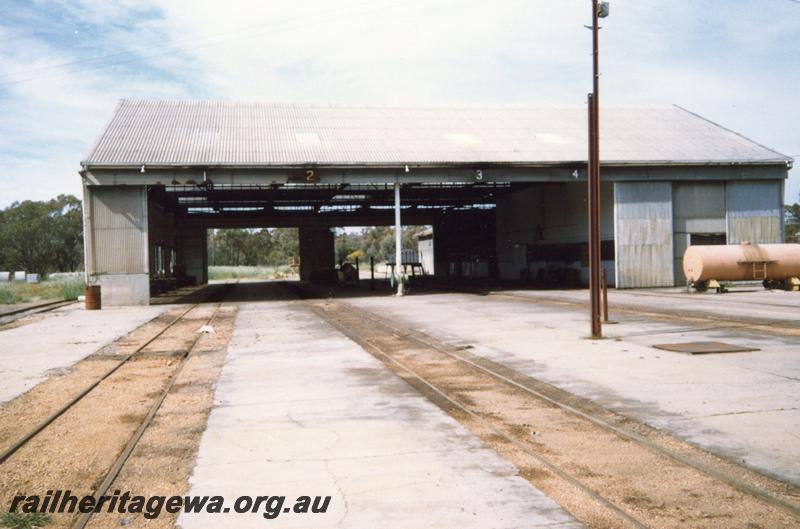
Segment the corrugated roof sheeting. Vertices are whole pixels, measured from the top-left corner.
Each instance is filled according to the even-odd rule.
[[[587,119],[585,106],[391,107],[286,105],[263,103],[122,100],[110,122],[84,160],[84,166],[179,165],[258,166],[315,164],[328,165],[434,164],[482,162],[491,163],[553,163],[585,160],[587,155]],[[608,107],[601,112],[601,158],[607,163],[781,162],[791,159],[678,107]]]

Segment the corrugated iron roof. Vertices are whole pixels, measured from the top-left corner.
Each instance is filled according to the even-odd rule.
[[[337,165],[436,165],[477,162],[533,165],[582,161],[587,157],[587,115],[585,106],[496,106],[416,107],[330,106],[208,101],[172,101],[122,100],[112,118],[84,160],[83,166],[194,165],[232,166]],[[601,113],[601,156],[604,163],[633,164],[781,163],[792,159],[681,108],[673,107],[605,107]]]

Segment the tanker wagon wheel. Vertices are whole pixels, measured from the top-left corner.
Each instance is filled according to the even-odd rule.
[[[693,283],[693,287],[694,287],[696,291],[702,293],[707,291],[708,289],[708,282],[706,281],[701,281]]]
[[[787,290],[788,284],[786,280],[764,279],[763,284],[764,288],[770,290]]]
[[[769,279],[764,279],[762,283],[764,288],[764,289],[771,290],[777,288],[777,282],[774,281]]]

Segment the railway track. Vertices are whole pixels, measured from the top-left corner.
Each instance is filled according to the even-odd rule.
[[[631,316],[685,322],[693,324],[705,324],[715,327],[737,328],[767,334],[781,336],[800,336],[800,323],[789,320],[776,320],[754,317],[714,314],[699,310],[683,310],[679,312],[652,306],[646,307],[632,303],[619,302],[612,299],[609,303],[610,311],[615,314],[625,314]],[[522,303],[543,304],[573,308],[577,310],[587,310],[588,300],[571,299],[540,294],[533,296],[521,295],[512,291],[492,290],[488,288],[458,288],[451,285],[444,287],[429,284],[428,288],[443,292],[455,292]],[[756,306],[776,309],[787,308],[798,309],[796,304],[771,303],[735,300],[740,306]],[[653,292],[637,292],[632,290],[625,293],[641,298],[651,297],[663,299],[681,299],[672,294]],[[718,299],[709,295],[704,297],[704,302],[710,302],[714,304],[729,303],[735,292]]]
[[[664,320],[686,322],[695,325],[707,325],[717,328],[721,327],[741,329],[755,332],[781,336],[800,336],[800,323],[789,321],[778,321],[759,318],[741,317],[726,315],[714,315],[707,312],[688,310],[677,313],[673,311],[622,303],[613,303],[609,308],[611,313]],[[569,307],[579,310],[585,310],[588,302],[543,296],[526,296],[512,293],[500,292],[488,292],[478,294],[493,298],[532,304],[545,304]]]
[[[22,318],[34,315],[49,312],[78,302],[74,300],[60,300],[58,301],[52,301],[0,313],[0,329],[5,326],[10,324]]]
[[[611,412],[540,381],[521,374],[365,310],[337,301],[305,300],[312,311],[359,344],[517,466],[525,477],[589,527],[677,528],[682,527],[790,527],[800,525],[800,488],[758,473],[654,429]]]
[[[182,371],[203,334],[197,332],[200,325],[212,325],[226,297],[234,284],[230,283],[212,291],[206,299],[181,310],[155,333],[118,359],[111,368],[104,372],[67,401],[60,405],[45,418],[20,435],[0,452],[0,464],[5,474],[20,474],[28,462],[37,460],[37,440],[40,446],[53,443],[54,438],[63,447],[59,452],[70,456],[70,448],[76,449],[86,442],[85,433],[64,424],[60,431],[50,432],[51,428],[59,431],[59,423],[87,424],[94,419],[88,412],[86,417],[81,415],[91,399],[101,401],[104,409],[111,410],[128,406],[127,401],[137,399],[136,407],[140,412],[146,407],[144,416],[120,415],[123,420],[138,422],[138,426],[127,439],[116,436],[108,450],[115,455],[100,477],[95,470],[92,476],[92,487],[84,492],[98,498],[106,494],[154,418]],[[126,384],[144,376],[150,385],[137,393],[124,391]],[[83,529],[90,522],[93,512],[80,514],[70,525],[73,529]],[[63,431],[85,436],[74,440],[62,436]],[[10,469],[19,455],[21,468]],[[62,483],[69,483],[70,471],[66,471]],[[40,440],[50,434],[53,439]],[[88,476],[81,476],[85,482]],[[103,390],[103,395],[95,395]]]
[[[798,309],[798,304],[786,303],[781,303],[747,300],[737,298],[737,294],[743,293],[746,291],[731,291],[723,295],[715,294],[684,294],[690,296],[703,296],[702,302],[718,305],[723,304],[736,304],[745,308],[754,306],[758,306],[768,308],[783,308]],[[683,295],[675,293],[665,293],[649,291],[638,291],[634,289],[625,290],[625,295],[646,298],[650,297],[664,299],[670,299],[681,300]],[[759,287],[757,292],[766,291]],[[751,292],[750,290],[745,292]]]

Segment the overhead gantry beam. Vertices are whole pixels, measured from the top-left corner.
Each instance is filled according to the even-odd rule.
[[[244,212],[217,214],[209,213],[187,215],[179,218],[180,225],[222,229],[229,228],[307,227],[325,226],[332,227],[359,226],[389,226],[394,224],[394,213],[392,209],[378,211],[339,213],[291,212],[262,212],[257,214],[252,212]],[[403,210],[405,225],[431,225],[442,215],[442,211],[424,210]]]
[[[226,186],[151,186],[150,198],[176,214],[182,225],[217,227],[258,227],[315,225],[338,226],[388,225],[395,205],[393,186],[377,184],[369,185],[301,185],[249,186],[245,188]],[[499,196],[511,191],[511,184],[493,183],[476,183],[472,184],[407,184],[403,186],[403,213],[410,220],[417,224],[430,224],[446,211],[456,211],[493,208]]]

